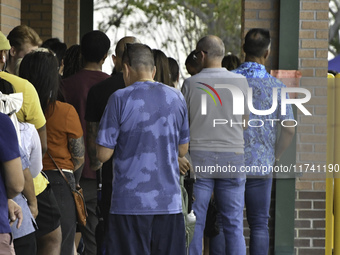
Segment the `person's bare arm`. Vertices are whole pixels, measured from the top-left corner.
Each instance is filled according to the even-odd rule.
[[[96,147],[97,154],[97,158],[100,162],[104,163],[110,159],[114,152],[114,150],[97,144]]]
[[[68,145],[69,149],[72,159],[74,166],[74,170],[76,182],[76,184],[78,184],[84,164],[85,159],[84,158],[85,150],[84,141],[83,137],[81,137],[76,139],[72,138],[69,138]]]
[[[26,198],[27,200],[28,205],[33,216],[35,218],[37,217],[38,213],[37,199],[36,199],[33,181],[32,175],[27,167],[23,172],[25,181],[24,188],[22,192]]]
[[[14,201],[12,199],[8,199],[8,206],[9,220],[10,220],[9,224],[11,225],[18,219],[17,225],[17,229],[19,229],[22,223],[23,219],[23,215],[21,207]]]
[[[102,164],[97,158],[96,143],[95,143],[98,131],[99,123],[100,122],[86,122],[87,137],[86,140],[87,146],[87,150],[90,161],[90,168],[95,171],[101,168]]]
[[[285,150],[287,149],[291,142],[294,136],[295,132],[295,127],[285,127],[281,126],[281,131],[278,143],[277,142],[275,153],[275,158],[279,160]],[[295,123],[292,121],[286,121],[286,126],[293,126]]]
[[[22,169],[21,158],[19,157],[9,161],[3,162],[4,177],[6,188],[7,194],[7,198],[13,198],[19,194],[20,193],[21,193],[24,187],[24,177]]]
[[[41,144],[42,152],[42,156],[44,156],[47,151],[47,138],[46,129],[46,125],[43,126],[37,130],[39,135]]]
[[[180,144],[178,148],[179,150],[179,157],[184,157],[188,151],[189,145],[189,143],[184,143],[186,144]]]

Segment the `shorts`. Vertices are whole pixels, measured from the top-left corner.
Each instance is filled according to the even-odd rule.
[[[36,232],[35,231],[37,239],[38,238],[43,236],[53,231],[60,226],[60,219],[61,215],[59,209],[58,204],[55,197],[52,189],[51,188],[50,184],[48,184],[46,189],[41,193],[37,196],[38,208],[39,213],[36,219],[36,221],[38,228]]]
[[[37,246],[35,233],[34,232],[32,233],[27,235],[16,239],[15,238],[13,242],[14,244],[15,254],[18,255],[24,255],[31,254],[33,255],[37,253]]]
[[[2,233],[4,234],[0,234],[0,255],[15,255],[14,247],[13,245],[13,241],[12,237],[10,233]]]
[[[177,214],[157,215],[125,215],[109,214],[109,220],[108,233],[105,238],[105,254],[110,255],[132,254],[169,255],[186,255],[185,244],[185,232],[184,217],[182,213]]]

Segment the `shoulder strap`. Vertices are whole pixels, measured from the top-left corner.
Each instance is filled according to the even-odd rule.
[[[56,163],[55,161],[48,151],[47,152],[47,153],[53,162],[54,164],[57,168],[67,183],[71,188],[69,181],[68,180],[62,171]]]

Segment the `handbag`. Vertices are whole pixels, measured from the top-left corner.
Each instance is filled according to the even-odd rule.
[[[86,226],[86,220],[88,215],[87,212],[85,200],[83,194],[83,189],[78,185],[77,185],[75,190],[72,191],[72,195],[73,194],[76,207],[77,216],[77,220],[78,224],[83,225],[81,226]]]
[[[77,184],[75,190],[70,184],[67,178],[59,167],[56,163],[51,155],[47,152],[49,156],[52,160],[55,165],[69,186],[73,195],[75,203],[77,215],[77,221],[79,225],[85,226],[86,224],[86,219],[88,215],[87,212],[85,200],[83,195],[83,191],[81,187],[78,185]]]

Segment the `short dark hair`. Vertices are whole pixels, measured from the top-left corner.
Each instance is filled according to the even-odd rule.
[[[64,57],[67,49],[67,45],[59,40],[58,38],[50,38],[43,42],[42,47],[52,50],[55,53],[58,60],[59,67],[61,66],[62,60]]]
[[[185,63],[185,65],[189,74],[192,75],[199,73],[202,70],[202,66],[196,60],[195,55],[196,51],[194,49],[187,57]],[[192,72],[189,72],[190,67],[192,70],[193,68]]]
[[[261,57],[264,55],[269,46],[271,41],[270,36],[269,30],[260,28],[254,28],[250,30],[249,30],[245,37],[245,42],[243,47],[244,51],[248,56]]]
[[[176,82],[179,75],[179,66],[177,62],[174,58],[168,57],[169,67],[170,72],[170,76],[171,80],[173,83]]]
[[[122,59],[122,63],[130,65],[132,67],[137,70],[148,68],[153,69],[155,65],[153,53],[150,47],[144,44],[136,43],[132,44],[129,43],[125,44],[125,48]]]
[[[223,58],[222,63],[222,67],[224,67],[228,70],[230,71],[235,69],[240,66],[241,63],[239,58],[235,55],[233,54],[229,54]]]
[[[49,105],[54,105],[55,101],[57,100],[59,88],[59,82],[58,63],[56,57],[52,53],[46,52],[37,51],[33,51],[25,56],[21,62],[19,72],[19,76],[31,82],[34,86],[38,94],[43,112],[47,110]]]
[[[81,52],[83,57],[85,61],[99,63],[104,57],[108,52],[110,48],[110,40],[105,33],[102,32],[98,30],[94,30],[85,34],[82,38],[81,43]]]

